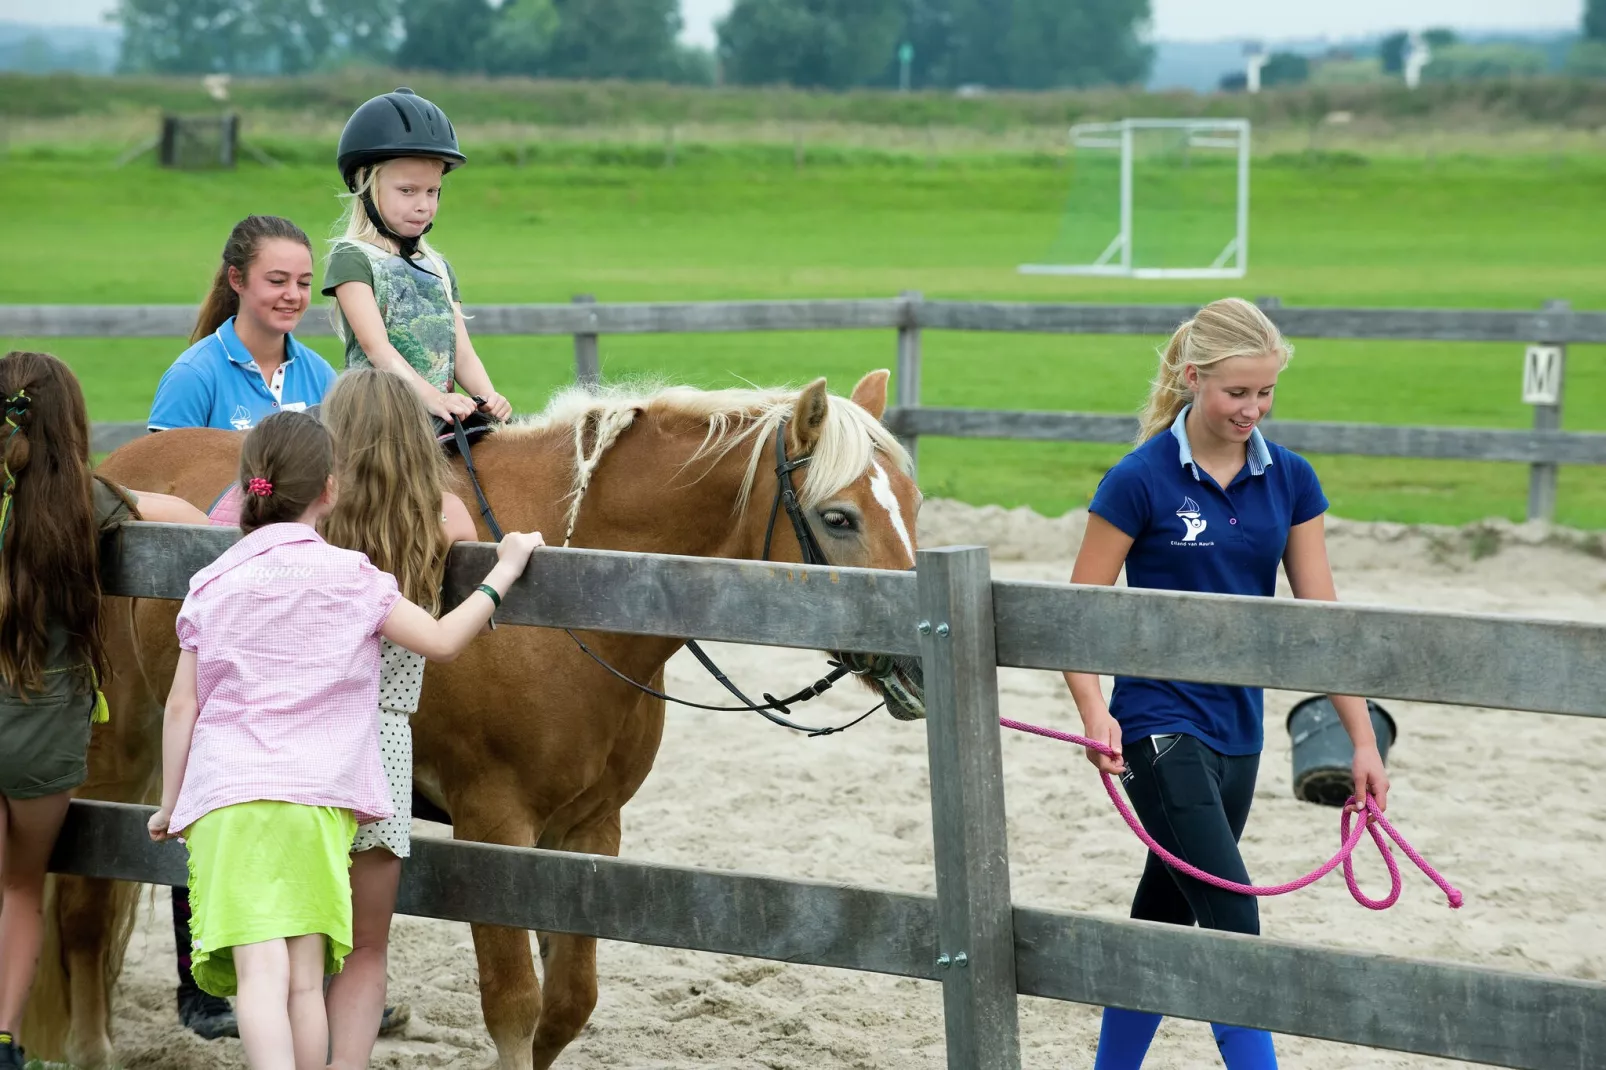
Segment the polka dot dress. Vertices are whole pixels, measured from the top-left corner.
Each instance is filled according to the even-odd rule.
[[[416,711],[421,691],[425,658],[382,638],[380,692],[378,709],[382,763],[390,786],[394,817],[360,826],[352,848],[353,853],[382,846],[400,859],[410,856],[411,809],[413,772],[413,759],[410,715]]]

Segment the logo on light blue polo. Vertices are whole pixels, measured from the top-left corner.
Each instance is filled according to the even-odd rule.
[[[1208,525],[1206,520],[1202,516],[1200,506],[1190,497],[1185,497],[1182,506],[1176,511],[1176,515],[1183,521],[1185,532],[1181,542],[1186,543],[1192,543],[1205,531]]]
[[[245,405],[236,405],[230,420],[234,429],[238,431],[245,431],[250,429],[253,423],[251,414]]]

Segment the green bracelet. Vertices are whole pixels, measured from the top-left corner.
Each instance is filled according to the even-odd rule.
[[[487,584],[481,583],[474,589],[486,594],[493,601],[493,609],[499,609],[501,602],[501,597],[494,588]]]

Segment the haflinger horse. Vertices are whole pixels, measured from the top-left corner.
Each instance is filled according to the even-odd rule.
[[[913,566],[919,498],[906,452],[880,422],[887,400],[888,371],[866,375],[847,400],[828,394],[823,377],[800,391],[568,390],[555,397],[543,416],[497,430],[474,447],[475,469],[498,520],[507,530],[537,530],[578,547],[788,562],[823,558],[832,565],[905,570]],[[603,670],[559,629],[505,627],[479,637],[455,663],[429,666],[414,727],[417,792],[449,814],[456,838],[476,842],[616,855],[621,842],[621,809],[648,776],[660,744],[665,704]],[[22,1036],[40,1056],[95,1070],[113,1063],[108,1008],[134,918],[138,886],[60,876],[47,903],[47,950]],[[483,1014],[502,1070],[547,1068],[584,1027],[598,999],[594,938],[540,933],[544,985],[538,982],[526,932],[474,925]],[[146,805],[159,798],[161,713],[177,660],[175,601],[108,599],[105,621],[113,673],[107,687],[113,720],[94,734],[89,779],[79,796]],[[99,470],[119,483],[176,493],[204,510],[236,478],[241,434],[196,428],[166,431],[123,446]],[[667,638],[581,632],[585,644],[623,676],[661,690],[665,664],[683,642]],[[878,673],[864,676],[899,720],[924,716],[918,659],[877,657]],[[783,479],[796,488],[798,519],[776,518]]]

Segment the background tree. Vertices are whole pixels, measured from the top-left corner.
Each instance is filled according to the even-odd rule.
[[[1302,84],[1309,79],[1310,65],[1308,58],[1300,54],[1289,52],[1273,52],[1261,70],[1260,79],[1262,87]]]
[[[1589,40],[1606,42],[1606,0],[1586,0],[1582,23],[1582,32],[1584,37]]]
[[[682,28],[679,0],[553,0],[558,21],[543,73],[551,77],[652,79],[672,77],[682,62],[677,40]]]
[[[400,0],[120,0],[113,17],[123,28],[120,65],[124,70],[175,73],[295,74],[337,66],[354,59],[377,60],[388,58],[396,43],[394,31],[400,12]]]
[[[1386,74],[1395,75],[1402,74],[1404,69],[1404,58],[1410,36],[1404,32],[1395,32],[1382,39],[1379,50],[1382,71]]]
[[[864,84],[883,71],[897,46],[904,23],[903,0],[739,0],[718,27],[720,53],[728,81],[745,84],[787,83],[798,86],[840,88]]]
[[[913,48],[910,76],[911,89],[954,86],[953,55],[955,25],[953,0],[903,0],[903,29],[882,73],[872,80],[871,84],[894,87],[900,85],[901,65],[896,54],[896,46],[908,42]]]
[[[482,69],[491,74],[519,74],[533,76],[545,73],[561,20],[552,0],[505,0],[484,34],[471,51]]]
[[[1007,40],[1008,86],[1030,89],[1134,83],[1143,80],[1152,59],[1152,48],[1139,40],[1138,31],[1149,20],[1149,0],[1014,0],[1012,22]]]
[[[396,53],[395,63],[403,69],[460,72],[479,70],[482,62],[481,51],[498,16],[487,0],[408,0],[403,10],[404,38]]]

